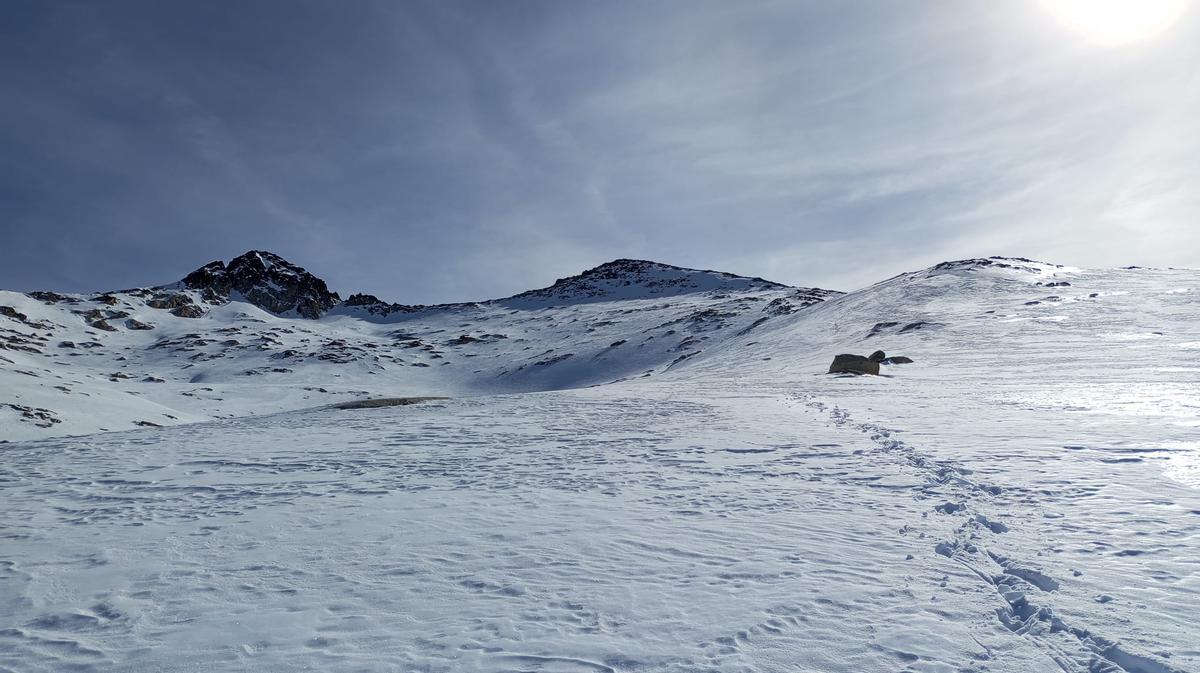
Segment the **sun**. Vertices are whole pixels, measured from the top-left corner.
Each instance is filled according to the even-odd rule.
[[[1084,35],[1088,40],[1101,45],[1120,45],[1149,39],[1169,28],[1176,23],[1188,8],[1189,0],[1042,0],[1042,4],[1066,27]]]

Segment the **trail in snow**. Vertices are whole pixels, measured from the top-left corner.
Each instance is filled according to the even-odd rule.
[[[961,564],[973,572],[981,581],[994,588],[1006,604],[996,609],[997,618],[1006,628],[1029,639],[1047,652],[1062,671],[1150,673],[1178,673],[1182,670],[1160,660],[1127,651],[1120,643],[1094,632],[1088,627],[1057,615],[1047,594],[1059,591],[1061,583],[1038,568],[1036,563],[1003,556],[987,549],[994,535],[1012,531],[1008,525],[983,513],[996,510],[996,499],[1006,491],[1001,485],[974,481],[967,470],[924,454],[893,436],[893,431],[871,423],[856,423],[844,409],[828,406],[808,394],[800,398],[808,407],[827,413],[835,425],[854,429],[870,437],[881,452],[900,456],[908,464],[925,472],[931,491],[950,498],[933,509],[936,513],[954,516],[963,522],[948,537],[935,545],[936,552]],[[1176,553],[1187,554],[1200,533],[1200,524],[1193,523],[1183,528],[1160,531],[1162,538],[1192,537],[1189,545],[1177,545]],[[1113,598],[1105,594],[1097,597],[1097,602],[1107,603]]]
[[[1017,473],[982,479],[959,464],[938,459],[810,395],[790,400],[769,392],[644,384],[354,411],[329,410],[8,446],[3,450],[10,477],[3,489],[8,608],[0,664],[16,670],[254,670],[570,670],[757,671],[1038,670],[1155,672],[1196,670],[1186,612],[1144,613],[1128,624],[1082,617],[1055,602],[1077,580],[1042,567],[1026,510],[1056,505],[1022,490]],[[1196,529],[1175,530],[1175,555],[1197,551]]]

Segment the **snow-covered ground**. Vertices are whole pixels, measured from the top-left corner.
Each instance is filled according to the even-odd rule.
[[[340,308],[318,321],[279,318],[239,302],[211,308],[206,318],[179,319],[146,309],[157,330],[83,335],[104,344],[76,357],[7,350],[9,377],[27,397],[59,375],[90,395],[76,408],[49,395],[37,400],[69,423],[107,423],[98,401],[124,396],[185,420],[290,409],[267,415],[0,445],[0,671],[1037,671],[1159,673],[1200,672],[1200,272],[1172,270],[1078,270],[1007,259],[937,266],[801,308],[796,290],[744,282],[649,298],[634,290],[521,299],[526,305],[485,304],[364,318]],[[833,354],[876,350],[914,358],[873,378],[824,375]],[[287,348],[321,353],[334,338],[365,352],[344,362],[293,357],[278,376],[241,374]],[[317,406],[355,396],[446,393],[454,398],[401,407],[347,410]],[[10,293],[0,298],[27,316],[78,330],[51,307]],[[7,417],[0,437],[17,438],[36,425]],[[148,347],[192,332],[211,343]],[[211,330],[241,327],[237,345],[223,346]],[[165,380],[152,383],[104,376],[121,370]],[[122,422],[147,411],[117,398]],[[264,335],[279,341],[260,351],[240,347]],[[784,296],[798,304],[788,312],[765,308]]]
[[[275,315],[233,293],[233,301],[205,302],[203,292],[173,286],[86,295],[33,296],[0,290],[0,336],[0,440],[15,440],[177,424],[319,406],[361,397],[439,394],[459,396],[572,388],[664,374],[725,340],[736,339],[837,293],[809,288],[792,288],[756,279],[620,259],[543,289],[488,302],[421,307],[341,303],[317,320]],[[204,313],[199,317],[181,317],[150,304],[163,298],[184,300]],[[264,292],[274,290],[275,281],[258,279]]]

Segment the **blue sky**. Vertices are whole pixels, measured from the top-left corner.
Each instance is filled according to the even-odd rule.
[[[325,278],[343,294],[359,290],[410,303],[480,299],[520,292],[617,257],[633,257],[759,276],[794,284],[850,289],[947,259],[995,254],[1020,255],[1081,266],[1155,265],[1200,266],[1200,10],[1194,8],[1157,37],[1121,46],[1100,46],[1059,24],[1037,0],[899,0],[791,2],[455,2],[441,1],[59,2],[7,0],[0,16],[0,288],[82,291],[169,282],[212,259],[228,259],[250,248],[273,250]]]

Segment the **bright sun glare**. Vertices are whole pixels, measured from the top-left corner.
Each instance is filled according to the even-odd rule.
[[[1106,45],[1126,44],[1151,38],[1172,26],[1183,14],[1188,7],[1189,0],[1041,0],[1046,8],[1066,27],[1082,34],[1095,43]]]

